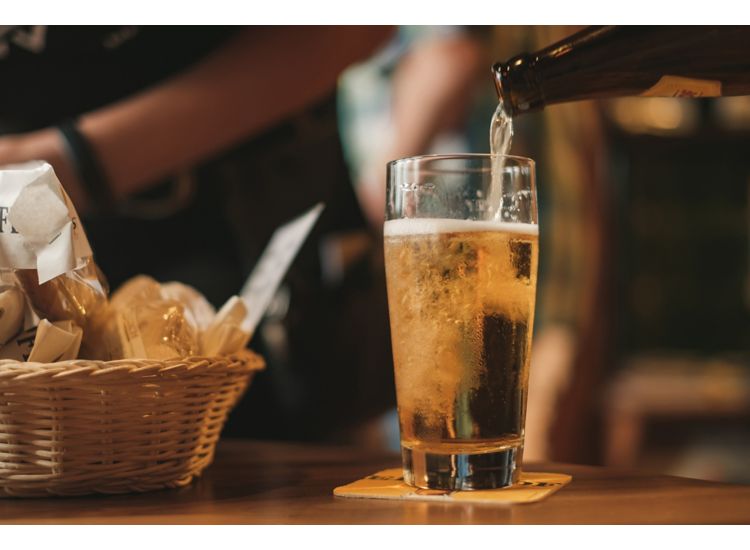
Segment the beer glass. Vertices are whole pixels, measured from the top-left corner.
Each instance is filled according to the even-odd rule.
[[[519,156],[465,155],[433,155],[396,160],[388,164],[386,218],[384,229],[385,262],[404,475],[406,483],[425,489],[470,490],[506,487],[517,481],[522,460],[529,359],[533,324],[538,256],[538,232],[534,161]]]

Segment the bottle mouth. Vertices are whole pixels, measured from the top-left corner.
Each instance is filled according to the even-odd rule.
[[[512,105],[510,99],[510,95],[509,83],[507,78],[509,63],[497,62],[492,67],[492,73],[497,95],[499,99],[503,103],[505,111],[510,114],[513,112]]]
[[[545,104],[544,94],[539,82],[536,72],[536,59],[528,54],[522,54],[507,61],[495,63],[492,68],[494,82],[498,96],[507,114],[512,116],[522,113],[537,111],[543,108]]]

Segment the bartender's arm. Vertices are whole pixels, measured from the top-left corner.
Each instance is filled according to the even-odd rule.
[[[435,37],[418,42],[398,65],[393,79],[391,117],[393,129],[393,142],[366,170],[357,188],[360,201],[373,227],[382,228],[385,200],[386,163],[394,159],[427,153],[432,142],[439,133],[462,124],[465,119],[472,96],[471,90],[485,68],[481,44],[474,36],[464,33],[454,35]]]
[[[243,32],[220,49],[186,71],[155,87],[80,117],[79,129],[90,143],[101,164],[112,193],[117,197],[123,197],[142,190],[183,168],[193,165],[245,138],[259,133],[328,94],[334,87],[339,74],[348,65],[371,54],[392,33],[389,27],[301,27],[254,28]],[[0,165],[42,158],[52,164],[74,202],[83,211],[86,207],[86,197],[65,151],[63,140],[56,129],[50,128],[33,132],[0,137]]]

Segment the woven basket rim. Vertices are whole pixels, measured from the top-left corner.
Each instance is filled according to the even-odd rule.
[[[110,361],[79,359],[49,363],[25,362],[8,359],[0,359],[0,380],[8,376],[16,377],[20,376],[51,375],[56,377],[69,376],[75,374],[87,374],[97,376],[113,373],[132,372],[145,372],[158,373],[170,371],[192,371],[225,367],[243,370],[249,372],[263,370],[266,365],[262,357],[248,350],[225,356],[200,356],[178,357],[164,360],[148,359],[121,359]]]

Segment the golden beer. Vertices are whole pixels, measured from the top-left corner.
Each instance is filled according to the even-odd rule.
[[[510,460],[520,463],[523,446],[525,406],[534,311],[538,255],[538,228],[535,224],[424,218],[388,220],[385,225],[385,255],[398,407],[404,462],[416,471],[434,455],[478,455],[513,450]]]

